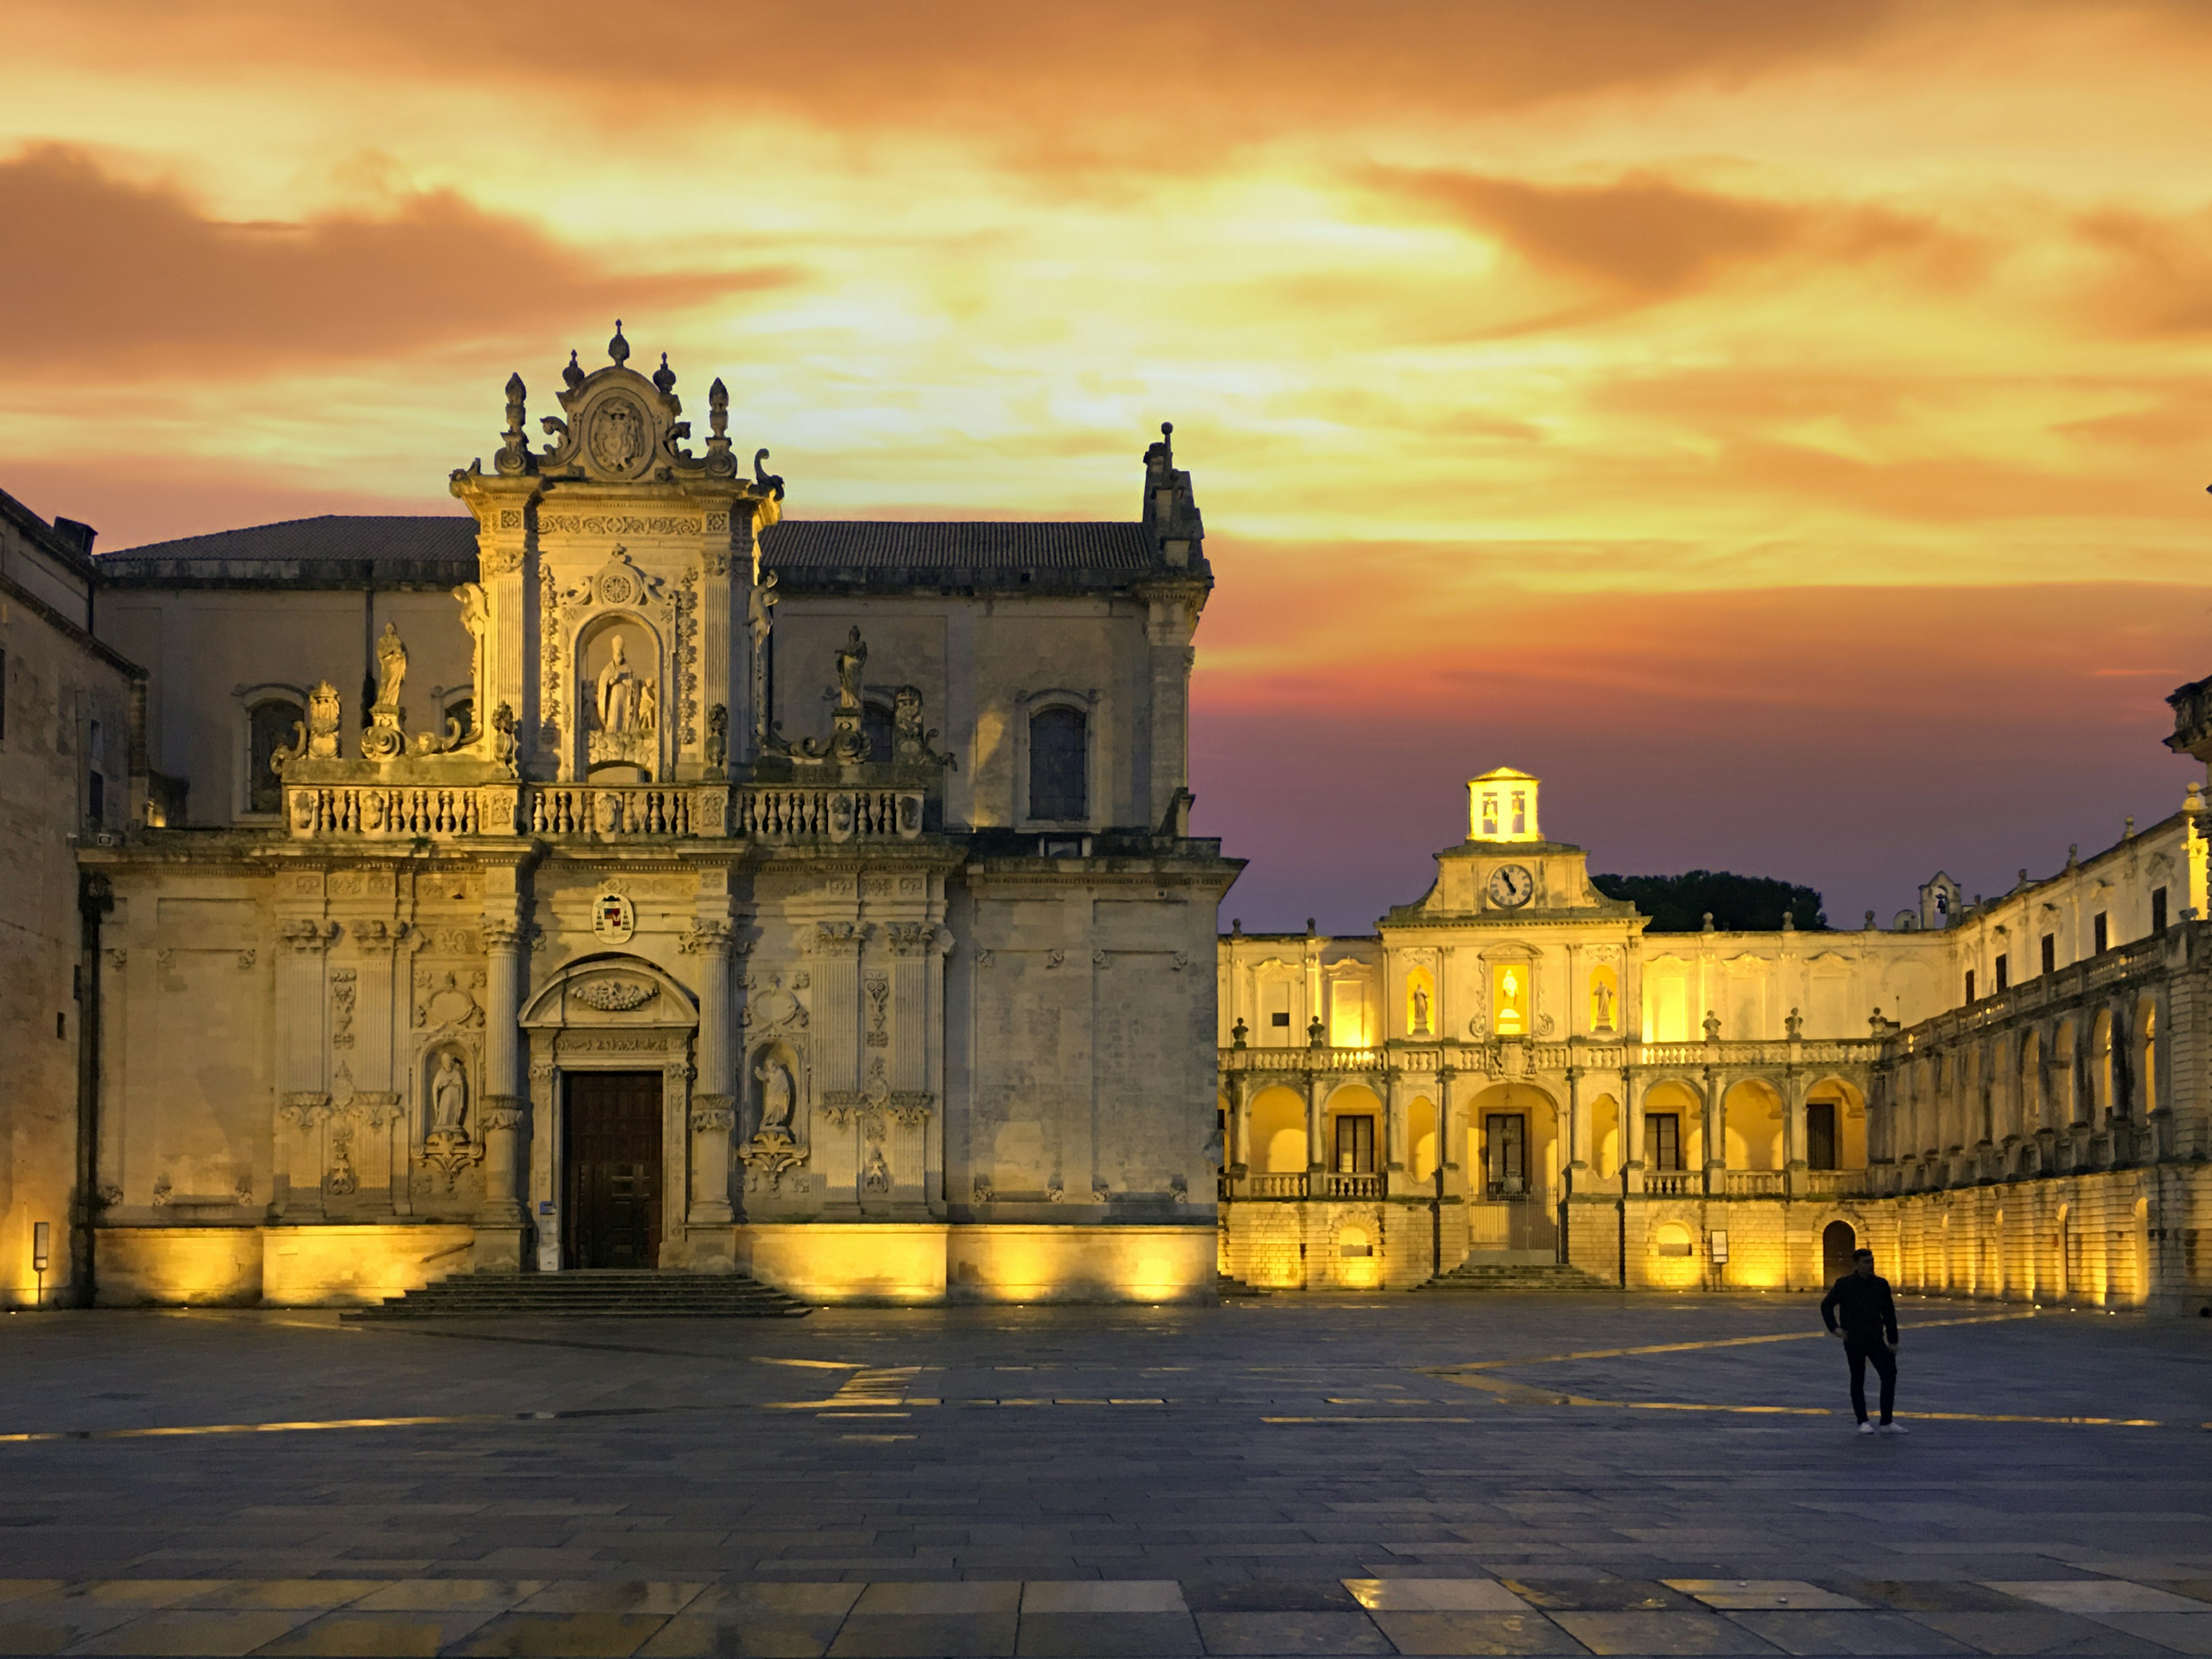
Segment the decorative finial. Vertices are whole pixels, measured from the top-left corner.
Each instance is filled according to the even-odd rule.
[[[625,366],[630,353],[630,347],[622,333],[622,321],[617,318],[616,325],[616,331],[607,348],[609,357],[618,367]]]
[[[770,451],[764,447],[757,451],[754,461],[757,486],[779,501],[783,499],[785,482],[781,476],[766,472],[764,464],[770,455]]]
[[[529,448],[525,429],[526,388],[518,372],[511,374],[505,386],[507,426],[502,437],[502,447],[495,459],[495,471],[510,477],[525,471],[529,467]]]
[[[572,348],[569,362],[562,372],[564,383],[571,392],[580,386],[586,379],[585,372],[580,369],[577,351]]]
[[[2124,820],[2124,839],[2131,839],[2135,833],[2135,818],[2133,815],[2127,815]]]
[[[670,393],[676,383],[677,376],[668,364],[667,355],[665,351],[661,354],[660,366],[652,377],[653,383],[664,397]]]
[[[708,395],[711,435],[718,440],[726,435],[728,402],[728,392],[723,381],[718,375],[710,386]]]

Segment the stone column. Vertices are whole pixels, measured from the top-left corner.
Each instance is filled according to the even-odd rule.
[[[1623,1115],[1623,1194],[1636,1194],[1646,1190],[1644,1081],[1632,1067],[1624,1067],[1621,1073],[1621,1102]]]
[[[1244,1074],[1233,1072],[1228,1079],[1229,1113],[1224,1154],[1224,1170],[1234,1182],[1247,1173],[1249,1158],[1249,1087]]]
[[[1307,1079],[1307,1122],[1309,1143],[1309,1177],[1317,1176],[1329,1168],[1325,1138],[1325,1115],[1323,1103],[1327,1085],[1326,1074],[1309,1072]],[[1320,1183],[1316,1182],[1312,1184],[1318,1189]],[[1311,1195],[1320,1196],[1316,1189]]]
[[[1791,1197],[1800,1195],[1810,1184],[1807,1178],[1807,1094],[1808,1086],[1803,1077],[1793,1068],[1784,1075],[1784,1151],[1785,1190]],[[1839,1139],[1843,1127],[1839,1120],[1837,1129]]]
[[[1591,1136],[1589,1109],[1581,1098],[1582,1066],[1571,1063],[1566,1069],[1569,1155],[1565,1184],[1570,1197],[1588,1185]],[[1570,1038],[1571,1051],[1580,1045],[1579,1038]]]
[[[700,1020],[696,1051],[698,1085],[690,1115],[690,1158],[687,1226],[714,1228],[731,1224],[736,1219],[731,1200],[731,1136],[736,1122],[737,1079],[733,1063],[731,1024],[732,994],[730,969],[732,931],[726,921],[700,921],[682,946],[699,957]]]
[[[1384,1111],[1384,1121],[1386,1193],[1401,1185],[1409,1165],[1409,1127],[1406,1102],[1403,1097],[1403,1075],[1398,1069],[1387,1070],[1380,1080]]]
[[[1705,1101],[1703,1113],[1705,1150],[1704,1164],[1705,1191],[1710,1196],[1725,1196],[1727,1192],[1724,1109],[1725,1074],[1717,1068],[1708,1067],[1704,1073]]]
[[[521,1265],[521,1237],[527,1218],[519,1192],[523,1138],[530,1120],[521,1087],[518,1019],[525,977],[528,928],[514,918],[487,917],[483,926],[487,963],[483,1074],[485,1085],[478,1118],[485,1151],[483,1206],[479,1212],[476,1265],[480,1270],[519,1271]]]

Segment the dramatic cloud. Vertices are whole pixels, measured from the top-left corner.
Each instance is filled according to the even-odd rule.
[[[531,339],[581,314],[597,318],[643,304],[674,308],[789,283],[796,274],[780,265],[672,273],[623,272],[521,221],[485,213],[451,191],[408,196],[383,217],[333,216],[295,222],[225,223],[209,218],[181,191],[119,182],[74,149],[43,145],[0,164],[0,224],[20,228],[0,265],[0,362],[15,369],[100,376],[121,371],[245,373],[426,353],[443,347]]]

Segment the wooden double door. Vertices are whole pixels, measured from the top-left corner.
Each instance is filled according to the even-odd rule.
[[[659,1267],[662,1199],[662,1074],[659,1072],[584,1072],[565,1073],[563,1124],[563,1267],[569,1268],[653,1268]]]

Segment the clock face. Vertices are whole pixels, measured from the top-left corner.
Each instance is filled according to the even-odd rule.
[[[1492,902],[1502,908],[1515,908],[1526,904],[1534,896],[1534,884],[1533,876],[1525,866],[1514,864],[1498,866],[1489,878],[1487,891]]]

